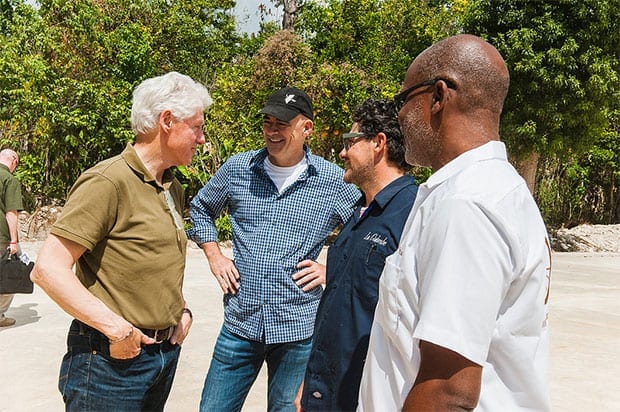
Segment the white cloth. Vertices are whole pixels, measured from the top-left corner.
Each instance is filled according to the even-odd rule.
[[[370,344],[360,390],[359,411],[401,410],[418,372],[420,360],[419,341],[424,340],[449,349],[482,366],[482,385],[477,411],[549,410],[548,383],[549,348],[546,304],[550,275],[550,254],[546,230],[538,209],[523,180],[507,161],[505,148],[502,142],[490,142],[458,157],[440,169],[420,186],[416,200],[406,223],[398,251],[388,257],[380,282],[380,294],[370,338]]]
[[[303,172],[307,169],[308,165],[306,157],[304,157],[298,164],[288,167],[283,167],[277,166],[270,162],[268,157],[266,157],[264,163],[265,170],[278,189],[278,192],[281,193],[299,178]]]

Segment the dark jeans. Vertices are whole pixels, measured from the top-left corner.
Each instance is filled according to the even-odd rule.
[[[303,379],[311,347],[311,338],[300,341],[278,344],[266,344],[245,339],[229,332],[227,328],[223,326],[215,346],[213,356],[203,389],[200,407],[200,412],[231,412],[240,411],[248,393],[258,374],[264,362],[268,365],[268,411],[295,411],[294,401],[299,387]]]
[[[108,339],[98,331],[74,319],[71,325],[67,340],[68,350],[63,359],[60,370],[59,387],[68,411],[162,411],[171,388],[180,352],[180,346],[171,344],[167,341],[157,344],[143,346],[140,355],[135,358],[126,360],[118,360],[110,357]]]

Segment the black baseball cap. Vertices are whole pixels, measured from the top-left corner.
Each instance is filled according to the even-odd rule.
[[[314,119],[311,99],[305,92],[297,88],[288,86],[273,93],[269,98],[260,113],[273,116],[280,120],[288,122],[299,114],[303,115],[311,120]]]

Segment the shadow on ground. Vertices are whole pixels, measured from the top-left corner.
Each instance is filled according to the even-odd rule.
[[[7,312],[6,311],[6,316],[16,319],[16,324],[8,328],[0,328],[0,333],[4,330],[16,328],[29,324],[37,322],[42,318],[37,311],[33,308],[39,305],[36,303],[25,303],[18,306],[11,306]]]

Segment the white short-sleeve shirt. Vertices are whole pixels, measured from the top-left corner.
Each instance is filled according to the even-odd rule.
[[[546,230],[539,211],[524,181],[507,161],[504,143],[494,141],[464,153],[437,171],[421,186],[403,232],[398,250],[388,258],[380,281],[379,300],[371,333],[369,349],[360,390],[359,411],[401,410],[418,372],[420,362],[419,341],[423,340],[449,349],[482,366],[482,385],[477,411],[549,410],[548,381],[549,344],[547,322],[547,302],[550,277],[550,253]]]

